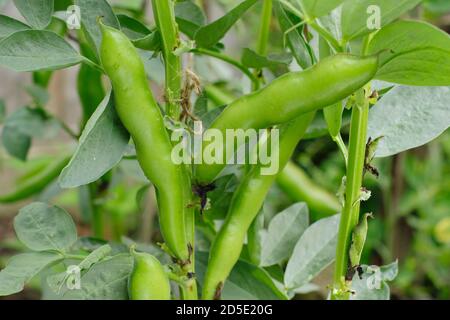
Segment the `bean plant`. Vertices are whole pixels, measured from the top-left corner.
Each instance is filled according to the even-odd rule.
[[[450,125],[450,35],[418,17],[424,1],[346,0],[152,0],[120,1],[94,0],[13,0],[21,18],[0,14],[0,65],[30,75],[33,83],[25,88],[33,103],[6,114],[4,103],[0,103],[3,149],[20,164],[23,174],[10,192],[3,182],[0,203],[12,204],[31,199],[15,216],[13,226],[18,241],[14,245],[21,253],[10,258],[0,272],[0,297],[21,292],[27,284],[40,287],[43,299],[195,300],[242,299],[288,300],[316,290],[330,300],[390,299],[389,283],[400,273],[395,251],[384,254],[391,260],[385,265],[370,264],[364,257],[368,232],[380,217],[380,212],[370,212],[367,202],[378,189],[372,187],[377,180],[383,188],[385,169],[378,158],[397,157],[407,150],[424,145],[441,135]],[[76,125],[64,122],[47,109],[48,88],[57,71],[66,68],[79,72],[74,90],[79,96],[81,118]],[[337,181],[316,181],[297,161],[303,157],[313,164],[318,159],[308,158],[305,148],[321,141],[330,141],[332,151],[321,157],[332,157],[346,169]],[[74,143],[45,158],[35,160],[29,151],[34,141],[54,138],[62,130]],[[75,198],[80,210],[66,212],[63,193]],[[439,237],[448,243],[449,219],[441,221]],[[233,44],[233,32],[241,27],[244,40],[245,48]],[[231,147],[214,140],[218,135],[234,141]],[[211,7],[224,9],[221,15],[209,15]],[[244,139],[227,134],[232,131],[244,133]],[[276,204],[279,198],[290,199],[283,206]]]

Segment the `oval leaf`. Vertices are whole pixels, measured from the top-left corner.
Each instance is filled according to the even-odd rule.
[[[68,43],[61,37],[55,33],[50,31],[32,30],[18,31],[0,42],[0,64],[19,72],[45,70],[55,70],[71,66],[79,63],[83,61],[83,57]]]
[[[79,143],[74,155],[67,166],[63,170],[59,179],[59,185],[63,188],[73,188],[96,181],[117,164],[121,160],[130,139],[130,135],[121,122],[116,112],[114,102],[113,94],[109,92],[89,120],[80,138]]]
[[[406,85],[439,86],[450,85],[450,36],[443,31],[425,22],[413,21],[400,21],[385,27],[376,34],[369,45],[368,52],[371,54],[376,54],[384,50],[391,51],[382,54],[380,60],[381,67],[378,72],[376,78],[382,80]]]
[[[11,258],[5,269],[1,270],[0,275],[0,296],[4,296],[13,294],[22,291],[25,284],[49,265],[63,259],[61,254],[50,252],[34,252],[32,253],[28,253],[17,255]]]
[[[121,254],[102,261],[93,265],[92,268],[83,275],[80,280],[81,288],[77,290],[68,290],[63,294],[63,299],[88,300],[128,300],[128,278],[133,266],[133,258],[128,254]]]
[[[43,29],[48,26],[51,20],[53,14],[54,6],[54,0],[14,0],[14,4],[22,15],[33,28],[38,29]]]
[[[368,135],[374,139],[383,136],[379,143],[375,155],[377,157],[384,157],[396,154],[406,150],[420,146],[427,143],[437,137],[450,126],[450,109],[447,102],[450,101],[450,87],[410,87],[400,86],[394,88],[381,99],[371,110],[369,116],[369,124]]]
[[[60,208],[55,206],[50,206],[44,203],[36,202],[21,209],[14,220],[14,226],[18,239],[25,245],[32,250],[38,251],[53,250],[58,250],[62,251],[70,247],[77,239],[77,233],[75,225],[71,217],[67,212]]]
[[[340,214],[331,217],[322,219],[310,226],[303,234],[297,243],[287,266],[284,279],[285,286],[290,289],[293,289],[301,287],[309,282],[324,269],[334,261],[335,255],[340,216]]]
[[[16,32],[30,29],[30,27],[23,23],[19,21],[4,15],[0,15],[0,38],[5,38]]]
[[[261,257],[261,266],[270,266],[284,261],[291,255],[297,242],[308,226],[309,224],[309,211],[307,205],[304,203],[298,203],[293,205],[276,215],[270,222],[267,232],[263,237]]]

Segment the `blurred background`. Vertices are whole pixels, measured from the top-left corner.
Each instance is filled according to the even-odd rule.
[[[450,299],[450,133],[448,129],[442,136],[425,146],[388,158],[375,160],[381,176],[377,179],[368,176],[366,183],[373,195],[366,205],[367,211],[372,211],[377,218],[370,222],[369,235],[364,254],[363,263],[382,265],[398,259],[400,274],[391,286],[393,299]],[[77,142],[71,135],[80,131],[81,111],[77,91],[78,66],[53,73],[47,90],[33,85],[32,74],[16,73],[0,66],[0,131],[5,117],[22,107],[41,104],[56,122],[47,126],[45,132],[33,138],[26,162],[14,158],[0,145],[0,195],[13,190],[18,183],[42,168],[51,161],[54,155],[74,150]],[[110,224],[103,234],[105,238],[114,240],[122,234],[146,242],[159,236],[152,226],[156,209],[151,192],[140,204],[136,202],[147,183],[133,161],[125,161],[120,164],[121,175],[107,192],[96,199],[101,205],[104,215],[111,217]],[[23,249],[15,237],[12,226],[13,219],[19,209],[33,200],[49,201],[68,210],[77,221],[80,235],[87,235],[91,233],[82,190],[60,190],[56,183],[51,183],[37,198],[8,205],[0,205],[0,270],[10,256]],[[295,160],[315,182],[332,193],[336,193],[345,172],[342,158],[329,136],[306,140],[299,145]],[[196,57],[194,61],[187,61],[195,71],[203,83],[213,83],[225,90],[230,96],[240,96],[250,85],[247,80],[227,65],[212,59]],[[224,41],[227,53],[239,59],[242,48],[250,46],[255,40],[259,8],[254,8],[233,29]],[[409,14],[414,18],[422,19],[450,32],[450,0],[429,0]],[[238,0],[202,0],[209,22],[220,16],[239,2]],[[148,25],[153,25],[151,11],[141,0],[112,1],[117,9],[131,15],[144,8]],[[293,202],[275,185],[265,205],[265,211],[276,213]],[[163,68],[159,59],[146,60],[151,80],[157,96],[162,99]],[[37,280],[23,292],[8,299],[34,299],[40,297],[40,285]],[[279,53],[283,36],[275,20],[272,27],[270,52]],[[3,0],[0,4],[0,13],[23,20],[11,2]],[[298,296],[305,299],[325,298],[323,291]],[[329,271],[325,271],[318,281],[326,284],[329,279]],[[312,211],[312,220],[320,218],[320,214]],[[283,71],[273,69],[273,75]],[[343,128],[346,135],[349,128]]]

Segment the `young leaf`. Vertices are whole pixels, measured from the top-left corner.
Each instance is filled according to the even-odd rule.
[[[281,64],[287,65],[291,63],[293,57],[288,54],[274,55],[270,55],[267,57],[262,56],[258,54],[251,49],[245,48],[242,56],[241,61],[243,65],[249,68],[254,68],[259,69],[271,67],[275,67]]]
[[[49,265],[62,260],[63,256],[57,253],[49,252],[35,252],[31,253],[26,253],[17,255],[11,258],[6,267],[0,271],[0,296],[4,296],[13,294],[22,291],[25,284]]]
[[[290,289],[294,289],[303,286],[309,282],[335,259],[335,255],[340,214],[331,217],[322,219],[310,226],[303,234],[296,245],[287,266],[284,279],[285,286]]]
[[[374,139],[378,137],[383,136],[379,143],[374,157],[384,157],[393,155],[409,149],[417,147],[427,143],[437,137],[450,126],[450,111],[448,107],[448,102],[450,99],[450,87],[414,87],[400,86],[394,88],[389,92],[370,110],[368,136]]]
[[[302,35],[303,28],[299,27],[292,30],[293,27],[301,21],[299,18],[295,17],[283,8],[283,7],[280,3],[276,1],[274,5],[275,10],[281,30],[282,32],[287,33],[283,36],[285,36],[288,46],[292,54],[299,65],[304,69],[308,68],[312,65],[311,54],[311,49],[306,41]]]
[[[242,16],[245,12],[258,2],[258,0],[245,0],[238,5],[225,15],[217,20],[207,25],[201,27],[195,34],[194,39],[199,47],[209,48],[213,46],[219,42],[225,35],[228,31]]]
[[[54,0],[13,0],[16,7],[22,15],[33,28],[38,29],[44,29],[50,22],[53,14],[54,6]]]
[[[99,49],[101,42],[101,34],[100,29],[97,22],[98,17],[102,17],[103,24],[116,28],[120,28],[120,24],[111,7],[106,0],[74,0],[75,5],[79,6],[81,11],[81,23],[84,32],[89,42],[93,48]]]
[[[389,0],[358,0],[354,1],[346,1],[342,8],[342,30],[344,39],[348,41],[355,38],[368,34],[375,31],[368,28],[368,21],[373,14],[380,14],[379,19],[381,23],[380,27],[387,25],[399,17],[406,12],[417,6],[423,0],[399,0],[395,1]],[[372,8],[380,11],[369,11]]]
[[[50,206],[44,203],[39,202],[35,202],[21,209],[14,220],[14,228],[18,238],[22,243],[32,250],[36,251],[55,250],[63,251],[71,246],[77,239],[77,233],[75,225],[71,217],[67,212],[60,208],[55,206]]]
[[[90,183],[97,180],[117,164],[121,160],[129,141],[130,137],[129,133],[123,126],[115,110],[113,93],[109,92],[88,121],[80,138],[79,143],[74,155],[68,165],[63,170],[59,179],[59,185],[63,188],[73,188]]]
[[[276,215],[270,222],[267,232],[263,237],[261,259],[260,266],[270,266],[282,262],[290,257],[295,247],[297,242],[309,225],[309,211],[307,205],[304,203],[298,203],[293,205]]]
[[[4,15],[0,15],[0,39],[5,38],[16,32],[30,29],[30,27],[23,23],[19,21]]]
[[[61,37],[54,32],[42,30],[26,30],[17,32],[6,38],[0,42],[0,64],[19,72],[45,70],[53,70],[65,68],[79,63],[83,61],[83,57],[68,43]]]
[[[304,12],[305,13],[311,18],[316,18],[321,17],[329,13],[343,3],[346,0],[300,0],[301,6]]]
[[[129,254],[121,254],[102,261],[93,265],[91,269],[84,274],[81,278],[81,288],[76,290],[67,290],[62,297],[63,299],[86,300],[106,300],[128,300],[128,289],[127,287],[129,274],[132,272],[133,260]]]
[[[424,22],[414,21],[400,21],[385,27],[376,34],[370,43],[368,50],[369,54],[375,54],[384,50],[390,51],[381,55],[380,63],[381,67],[377,74],[377,79],[406,85],[439,86],[450,85],[450,36],[443,31],[431,25]]]

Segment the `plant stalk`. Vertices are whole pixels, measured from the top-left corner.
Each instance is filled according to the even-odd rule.
[[[345,194],[345,204],[341,216],[336,253],[336,258],[333,291],[332,289],[331,299],[336,300],[343,299],[347,300],[350,294],[349,289],[350,283],[345,279],[347,274],[349,257],[349,250],[351,238],[354,227],[358,224],[360,208],[360,197],[365,159],[367,132],[369,108],[369,102],[366,97],[365,90],[361,89],[356,94],[357,101],[352,111],[350,134],[349,153]]]
[[[174,7],[174,0],[152,0],[153,10],[156,24],[161,36],[163,47],[163,54],[165,65],[166,98],[167,104],[166,113],[172,118],[178,120],[181,113],[180,101],[181,97],[182,83],[182,69],[181,58],[173,52],[179,47],[180,41],[178,27],[175,20]]]
[[[264,0],[262,9],[261,18],[261,22],[258,34],[258,38],[256,50],[257,53],[262,56],[266,56],[267,55],[269,35],[272,16],[273,0]],[[259,83],[263,83],[264,79],[262,73],[262,69],[255,69],[254,72],[255,77],[257,78]],[[253,90],[257,90],[258,86],[253,83]]]

